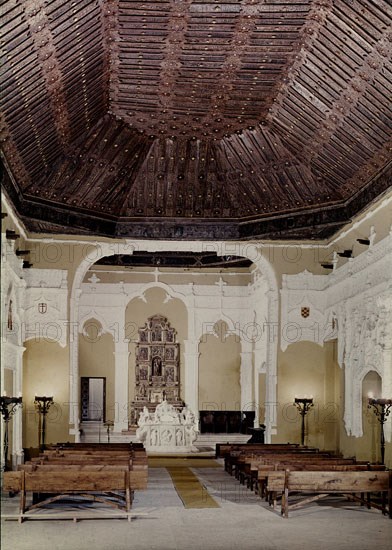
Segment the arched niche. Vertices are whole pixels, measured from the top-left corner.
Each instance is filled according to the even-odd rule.
[[[134,298],[128,303],[125,309],[125,338],[129,340],[129,374],[128,401],[131,402],[135,399],[135,389],[136,347],[139,335],[138,331],[144,326],[148,318],[157,314],[162,315],[167,319],[171,326],[176,332],[177,341],[180,345],[180,377],[181,381],[180,396],[184,398],[183,391],[183,387],[186,375],[185,369],[184,350],[184,343],[188,338],[188,311],[183,301],[169,294],[167,289],[160,286],[151,286],[144,291],[142,295]]]
[[[313,397],[314,406],[310,409],[305,419],[306,433],[305,444],[321,448],[335,448],[341,414],[339,399],[340,387],[340,370],[335,358],[335,342],[329,342],[321,346],[315,343],[306,341],[291,343],[284,352],[280,351],[278,355],[278,437],[276,441],[282,442],[287,441],[299,443],[301,431],[301,418],[294,404],[295,397]]]
[[[364,377],[362,381],[362,415],[363,437],[361,438],[360,445],[365,453],[367,449],[368,455],[367,459],[371,462],[376,462],[381,459],[380,446],[380,424],[378,421],[373,409],[368,407],[368,401],[369,397],[376,397],[381,395],[382,384],[382,380],[379,374],[375,371],[369,371]]]
[[[90,419],[114,420],[115,416],[115,399],[114,386],[115,382],[114,359],[114,343],[113,334],[104,331],[104,328],[98,319],[92,317],[85,320],[81,328],[78,347],[79,353],[78,364],[79,362],[79,394],[78,399],[81,404],[81,419],[86,419],[84,408],[88,407],[89,398],[90,400],[90,410],[94,399],[93,394],[89,395],[89,389],[84,385],[88,379],[95,380],[103,380],[104,392],[104,410],[102,410],[102,415],[98,415],[98,409],[103,408],[100,401],[93,404],[96,410],[96,414]]]
[[[68,350],[55,341],[42,339],[38,340],[30,340],[25,343],[26,348],[23,358],[23,448],[38,448],[38,415],[35,410],[34,401],[35,396],[53,396],[54,404],[50,407],[47,417],[45,440],[47,444],[69,440],[68,432],[69,424],[69,363]]]
[[[273,267],[264,253],[263,246],[253,243],[243,242],[229,243],[223,242],[207,243],[199,241],[156,241],[152,240],[134,241],[125,240],[121,242],[99,242],[91,243],[89,253],[85,255],[75,271],[70,298],[70,328],[74,335],[79,317],[80,296],[82,283],[86,273],[96,261],[105,256],[112,256],[118,254],[132,254],[134,250],[138,249],[149,252],[158,253],[165,251],[186,251],[199,252],[213,250],[220,256],[226,255],[228,250],[232,253],[248,259],[256,265],[254,292],[256,308],[272,327],[278,323],[278,305],[279,301],[277,280]],[[267,341],[265,348],[266,399],[270,405],[266,413],[265,421],[266,425],[266,441],[270,441],[276,430],[276,380],[277,338]],[[197,396],[192,395],[193,389],[198,387],[197,376],[198,348],[198,339],[186,342],[187,369],[189,374],[185,392],[193,409],[197,408]],[[78,392],[78,338],[73,337],[70,344],[70,393],[75,402]],[[78,440],[78,424],[79,412],[77,407],[70,406],[70,432]],[[197,320],[193,312],[188,321],[193,335]]]
[[[199,395],[198,400],[199,410],[240,410],[241,400],[240,372],[241,358],[241,344],[238,336],[229,332],[228,324],[221,320],[214,324],[213,332],[202,335],[199,346]]]

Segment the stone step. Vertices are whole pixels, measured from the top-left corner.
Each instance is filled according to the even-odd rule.
[[[231,433],[218,433],[214,434],[210,433],[205,433],[203,434],[199,434],[194,444],[197,446],[215,448],[215,443],[224,443],[237,444],[246,443],[251,436],[249,434]],[[98,442],[107,442],[108,440],[107,430],[103,423],[97,422],[85,422],[81,424],[81,442],[91,443]],[[111,442],[126,442],[137,441],[136,434],[131,431],[123,432],[115,432],[111,430],[109,436]]]

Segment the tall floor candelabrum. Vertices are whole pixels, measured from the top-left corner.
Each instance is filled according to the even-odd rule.
[[[2,467],[2,469],[6,470],[8,461],[9,437],[9,423],[12,417],[18,408],[18,407],[22,406],[22,396],[14,397],[9,397],[3,394],[0,399],[1,399],[1,412],[4,422],[4,431],[3,448],[4,464]]]
[[[295,397],[294,405],[296,406],[301,416],[301,445],[304,446],[305,436],[305,417],[311,407],[313,407],[313,397],[307,398],[308,397],[303,398],[299,398]]]
[[[373,410],[380,424],[380,439],[381,459],[381,463],[384,464],[385,448],[384,425],[390,413],[392,405],[392,399],[385,399],[379,398],[377,399],[368,397],[368,407],[369,409],[373,408]]]
[[[54,401],[53,402],[53,397],[41,396],[35,396],[34,404],[35,404],[37,412],[39,413],[39,422],[38,431],[39,447],[42,452],[45,448],[46,424],[46,417],[49,410]]]

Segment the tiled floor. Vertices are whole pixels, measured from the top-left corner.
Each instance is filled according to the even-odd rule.
[[[209,509],[185,509],[165,468],[150,468],[148,490],[136,493],[133,505],[134,517],[130,523],[124,519],[96,520],[83,520],[77,523],[65,520],[35,521],[29,520],[21,524],[15,521],[2,521],[2,550],[110,550],[130,549],[135,550],[222,550],[367,550],[371,548],[379,550],[389,550],[392,537],[392,521],[376,510],[368,510],[355,504],[341,503],[331,500],[318,504],[313,504],[295,512],[287,519],[281,518],[279,512],[271,510],[261,499],[243,487],[220,468],[191,468],[204,486],[219,504],[221,508]],[[11,499],[3,497],[3,514],[17,509],[17,499]]]

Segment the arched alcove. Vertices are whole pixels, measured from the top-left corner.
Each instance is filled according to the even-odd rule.
[[[79,335],[79,366],[80,386],[81,416],[81,421],[94,420],[114,420],[115,416],[114,374],[114,342],[112,334],[104,332],[101,324],[96,318],[90,318],[84,322],[81,333]]]
[[[214,326],[214,334],[204,334],[201,339],[199,346],[199,410],[240,410],[241,398],[240,375],[241,355],[241,344],[238,336],[233,334],[228,334],[228,325],[223,321],[219,321]]]
[[[382,395],[381,394],[382,380],[378,373],[374,371],[369,371],[364,377],[362,381],[362,416],[363,436],[361,439],[361,444],[364,453],[368,453],[367,459],[372,462],[376,462],[381,459],[380,446],[380,424],[372,408],[368,409],[368,398]]]
[[[210,282],[206,282],[206,274],[199,272],[196,281],[183,283],[189,278],[191,269],[186,268],[187,278],[174,278],[167,273],[164,277],[160,267],[144,271],[142,279],[138,273],[133,281],[140,286],[137,296],[128,290],[124,275],[129,270],[136,275],[136,266],[130,268],[127,263],[126,270],[116,280],[120,296],[127,297],[135,303],[139,300],[149,303],[148,290],[156,286],[161,288],[166,294],[164,305],[170,305],[170,301],[178,297],[188,312],[186,326],[186,337],[181,348],[181,361],[182,379],[185,380],[184,399],[195,411],[197,408],[198,368],[199,349],[198,342],[200,333],[198,325],[201,321],[195,306],[197,300],[200,305],[204,298],[203,314],[208,324],[211,320],[208,312],[211,308],[208,296],[220,294],[222,301],[225,297],[225,283],[220,275]],[[86,312],[81,312],[82,283],[90,283],[90,292],[94,293],[102,283],[107,284],[108,272],[105,268],[99,274],[98,280],[94,274],[86,278],[87,271],[102,258],[123,255],[153,255],[153,266],[162,265],[162,255],[173,253],[181,258],[184,251],[192,256],[195,261],[195,254],[205,254],[208,250],[203,242],[185,242],[125,241],[114,245],[102,242],[96,242],[96,253],[86,256],[75,271],[70,298],[70,324],[74,328]],[[253,243],[235,243],[236,257],[241,257],[246,260],[246,266],[251,262],[257,267],[252,271],[253,287],[253,304],[258,311],[251,314],[253,319],[260,313],[260,318],[265,319],[274,324],[278,321],[278,305],[277,282],[274,270],[268,260]],[[271,435],[275,431],[276,421],[276,362],[277,340],[266,342],[262,360],[265,364],[266,383],[265,387],[266,399],[270,404],[265,416],[266,430],[266,441],[270,441]],[[79,392],[76,382],[79,378],[78,351],[78,338],[73,338],[70,347],[70,393],[74,398]],[[125,393],[128,404],[132,399],[134,392],[134,357],[132,353],[132,342],[129,346],[129,392],[123,391],[119,383],[115,385],[117,393],[123,393],[121,398],[124,403]],[[230,259],[225,253],[227,242],[216,242],[213,247],[220,262],[226,263]],[[71,407],[70,411],[71,423],[75,426],[69,430],[78,439],[79,410]],[[125,341],[137,327],[127,312],[125,316]],[[197,294],[193,287],[209,285],[214,285],[216,291],[201,297],[204,292]],[[143,321],[150,314],[160,313],[166,317],[176,329],[181,321],[172,322],[170,315],[164,310],[158,312],[154,310],[145,315]],[[184,284],[184,300],[180,299],[181,291],[172,292],[172,286]],[[118,380],[124,379],[125,361],[120,360]],[[248,325],[250,318],[242,318],[235,320]],[[125,358],[126,352],[122,348],[116,356]],[[248,289],[240,298],[242,303],[246,302],[242,297],[249,297]],[[110,318],[111,327],[118,321]],[[246,396],[246,402],[252,401],[252,396]],[[247,363],[252,352],[247,350]],[[91,301],[89,309],[94,310],[94,305]],[[196,261],[198,270],[203,265]],[[144,277],[150,280],[148,284],[144,283]],[[215,309],[218,301],[212,300]],[[122,301],[118,296],[117,305]],[[124,299],[121,308],[127,303]],[[230,244],[231,255],[234,252]],[[250,281],[244,285],[249,287]],[[232,302],[238,301],[238,296]],[[254,396],[256,402],[259,396]],[[101,278],[104,270],[106,274]]]
[[[160,286],[154,286],[149,288],[140,296],[131,300],[127,305],[125,311],[125,338],[129,340],[129,374],[128,378],[129,384],[128,390],[129,402],[132,402],[135,398],[135,388],[136,348],[139,337],[139,331],[145,324],[149,318],[155,315],[161,315],[165,317],[176,333],[176,342],[179,343],[180,357],[180,397],[184,400],[184,383],[186,374],[185,370],[184,349],[184,343],[188,337],[188,312],[184,302],[180,299],[172,297],[165,289]]]
[[[329,342],[321,346],[312,342],[303,341],[290,344],[285,351],[278,354],[278,427],[279,441],[300,442],[301,426],[301,418],[294,404],[295,397],[313,397],[313,406],[309,411],[306,417],[306,433],[305,444],[315,446],[319,448],[336,448],[341,414],[339,397],[340,393],[340,372],[335,356],[335,342]]]
[[[46,424],[46,443],[55,443],[68,440],[69,416],[69,400],[68,385],[69,375],[68,350],[55,341],[46,339],[30,340],[25,343],[26,348],[23,359],[23,448],[38,447],[38,415],[35,410],[34,401],[35,396],[53,396],[54,404],[50,407]]]

